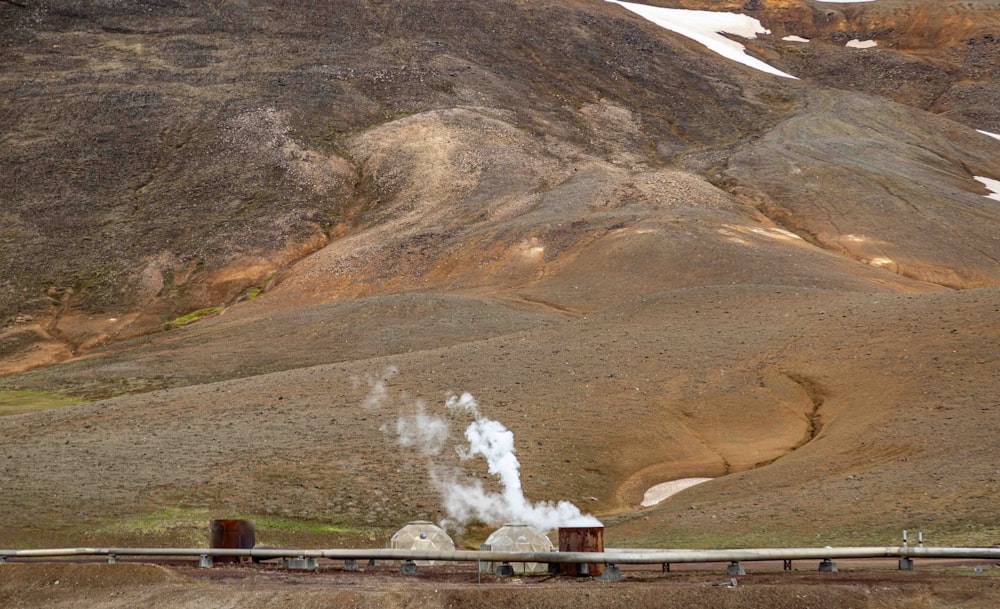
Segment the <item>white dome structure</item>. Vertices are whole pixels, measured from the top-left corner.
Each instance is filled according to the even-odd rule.
[[[547,536],[537,529],[529,525],[521,524],[506,524],[489,536],[481,547],[482,550],[524,552],[550,552],[555,551],[554,546]],[[549,570],[547,563],[537,563],[511,562],[511,566],[515,573],[545,573]],[[498,563],[484,563],[483,569],[494,573]]]
[[[390,539],[390,549],[422,550],[433,551],[455,551],[455,546],[454,542],[444,529],[428,521],[413,521],[398,530]],[[428,566],[440,563],[433,561],[419,561],[415,563],[420,566]]]

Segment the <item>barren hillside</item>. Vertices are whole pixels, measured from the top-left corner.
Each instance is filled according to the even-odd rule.
[[[0,400],[21,400],[0,421],[0,546],[203,543],[206,519],[254,517],[265,543],[380,545],[403,521],[447,517],[431,472],[446,465],[495,487],[482,460],[460,460],[454,449],[469,418],[444,407],[449,395],[468,391],[487,415],[514,431],[525,493],[530,500],[568,500],[604,519],[613,545],[700,546],[890,544],[902,529],[923,530],[934,543],[994,545],[998,534],[996,453],[1000,328],[1000,205],[977,178],[1000,179],[997,48],[999,3],[882,0],[848,4],[798,0],[656,2],[663,7],[742,11],[772,30],[744,42],[749,53],[798,78],[781,78],[728,60],[613,3],[596,0],[460,2],[163,2],[27,0],[0,4]],[[397,441],[396,421],[419,413],[442,417],[450,427],[449,449],[432,458]],[[692,475],[715,478],[651,508],[639,508],[645,488]],[[475,548],[493,523],[470,523],[458,540]],[[868,49],[844,46],[851,39],[878,42]]]

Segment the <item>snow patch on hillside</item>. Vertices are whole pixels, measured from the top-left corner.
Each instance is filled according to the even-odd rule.
[[[671,496],[693,486],[712,480],[712,478],[685,478],[658,484],[650,488],[645,492],[641,507],[650,507],[662,502]]]
[[[770,31],[763,27],[760,21],[746,15],[735,13],[663,8],[614,0],[606,0],[620,5],[659,26],[694,40],[721,56],[758,70],[783,77],[796,79],[796,77],[779,70],[760,60],[748,55],[743,45],[726,37],[723,32],[749,39],[755,38],[757,34],[770,34]]]
[[[1000,180],[996,180],[984,177],[974,176],[976,180],[985,185],[991,194],[985,196],[992,199],[1000,200]]]

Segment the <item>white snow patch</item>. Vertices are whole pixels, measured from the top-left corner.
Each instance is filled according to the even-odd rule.
[[[670,481],[658,484],[650,488],[645,492],[641,507],[649,507],[657,504],[665,500],[671,496],[693,486],[712,480],[712,478],[688,478]]]
[[[782,38],[783,41],[796,42],[807,43],[811,41],[805,38],[794,35],[789,35]]]
[[[606,0],[620,5],[659,26],[692,39],[723,57],[761,71],[784,77],[796,79],[796,77],[781,71],[762,61],[748,55],[743,45],[722,35],[726,33],[750,39],[755,38],[757,34],[771,34],[757,19],[737,13],[674,9],[650,6],[615,0]]]
[[[525,258],[539,258],[543,257],[546,248],[539,242],[537,238],[533,237],[532,238],[519,244],[517,248],[521,256]]]
[[[755,234],[765,236],[773,239],[786,240],[802,240],[801,236],[786,230],[778,228],[751,228],[751,232]]]
[[[1000,180],[996,180],[978,176],[974,176],[975,179],[985,185],[991,194],[985,196],[992,199],[1000,200]]]
[[[885,257],[876,257],[867,262],[870,266],[881,267],[886,267],[895,264],[893,260],[889,258]]]
[[[868,40],[862,41],[857,39],[853,39],[848,41],[845,46],[849,48],[856,48],[860,49],[876,47],[878,43],[874,40]]]
[[[1000,134],[996,134],[981,130],[977,130],[978,132],[991,137],[993,138],[1000,139]]]

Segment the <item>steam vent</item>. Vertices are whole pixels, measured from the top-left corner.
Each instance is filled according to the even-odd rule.
[[[428,521],[412,521],[397,531],[390,539],[390,549],[397,549],[426,550],[433,551],[451,551],[455,550],[454,542],[444,529]],[[438,563],[434,561],[415,561],[418,566],[430,566]]]
[[[531,552],[550,552],[554,550],[554,546],[547,536],[537,529],[528,525],[520,524],[506,524],[489,536],[481,547],[481,550]],[[545,573],[548,569],[548,565],[544,563],[534,563],[514,562],[510,564],[515,573]],[[492,572],[496,570],[496,565],[492,563],[484,563],[482,570]]]

